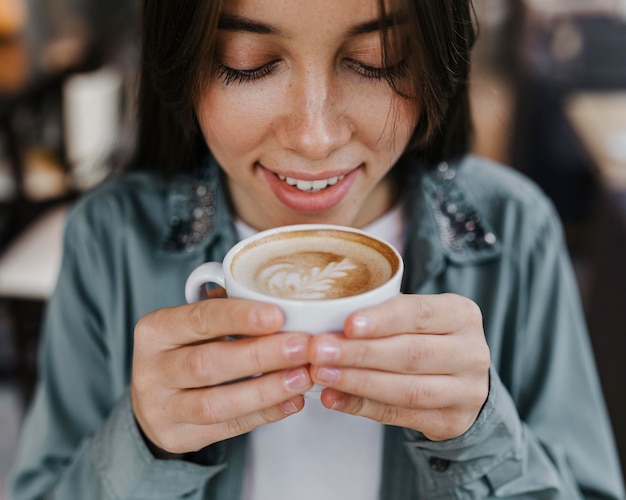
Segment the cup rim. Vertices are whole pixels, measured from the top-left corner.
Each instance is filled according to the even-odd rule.
[[[355,298],[366,298],[377,293],[383,288],[391,286],[404,273],[404,263],[400,252],[390,243],[363,230],[349,226],[345,226],[329,224],[296,224],[275,227],[259,232],[240,241],[227,252],[223,262],[223,267],[225,275],[238,286],[246,290],[247,297],[256,300],[268,302],[291,304],[327,304],[331,303],[336,304],[355,300]],[[234,258],[245,246],[271,235],[285,232],[298,231],[313,231],[316,230],[332,230],[355,233],[383,244],[393,254],[397,261],[396,270],[388,280],[374,288],[358,294],[343,297],[327,299],[295,299],[278,297],[261,293],[243,284],[234,277],[231,271],[231,264]]]

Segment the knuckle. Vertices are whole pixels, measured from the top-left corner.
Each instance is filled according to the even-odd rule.
[[[262,346],[262,342],[256,341],[258,342],[251,342],[248,347],[249,351],[248,360],[249,366],[253,372],[262,371],[264,364],[265,357],[263,351]]]
[[[406,349],[404,357],[404,364],[403,368],[405,373],[414,373],[418,367],[424,363],[430,358],[432,354],[428,348],[414,341],[409,343]]]
[[[186,371],[191,380],[201,380],[205,381],[208,373],[208,367],[211,363],[207,359],[207,354],[205,349],[199,348],[190,349],[190,351],[186,358]],[[211,385],[209,382],[207,385]]]
[[[269,406],[268,401],[268,396],[265,389],[265,385],[260,380],[256,383],[254,385],[256,392],[256,398],[258,407],[265,409]]]
[[[249,431],[249,427],[246,421],[245,417],[239,417],[232,419],[227,422],[227,426],[228,432],[230,436],[236,436],[241,435]]]
[[[369,347],[370,344],[367,342],[356,342],[354,345],[354,366],[365,366],[367,359],[368,359]]]
[[[421,331],[425,329],[428,329],[433,320],[434,312],[431,306],[424,300],[416,300],[413,305],[414,317],[416,324],[415,331]]]
[[[207,323],[205,316],[205,308],[203,302],[197,302],[199,303],[192,304],[188,311],[187,318],[188,323],[193,332],[198,332],[203,331]]]
[[[420,408],[425,406],[429,403],[431,403],[432,395],[431,391],[427,384],[417,384],[407,390],[406,399],[407,403],[410,408]]]
[[[210,397],[199,397],[197,403],[196,411],[199,418],[205,425],[210,424],[219,423],[219,420],[215,406],[212,401]]]
[[[376,420],[383,424],[392,424],[396,422],[398,418],[398,412],[400,411],[397,409],[399,408],[385,404],[379,408]]]
[[[369,393],[370,387],[372,387],[371,381],[370,379],[370,375],[368,371],[363,371],[362,376],[357,378],[354,383],[355,385],[354,393],[360,396],[366,397]]]
[[[365,399],[362,397],[357,397],[353,399],[353,403],[351,408],[350,409],[350,413],[354,415],[360,415],[363,413],[365,406]]]
[[[272,408],[268,408],[260,411],[259,413],[261,420],[261,425],[264,425],[268,424],[273,423],[281,419],[281,415]]]

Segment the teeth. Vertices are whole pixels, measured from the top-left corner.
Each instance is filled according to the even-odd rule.
[[[313,188],[313,182],[309,181],[301,180],[297,180],[296,186],[298,190],[305,191],[311,191]]]
[[[337,176],[326,179],[321,180],[309,181],[286,177],[278,174],[278,178],[286,183],[291,186],[295,186],[298,190],[306,192],[317,192],[335,184],[340,181],[345,177],[343,176]]]

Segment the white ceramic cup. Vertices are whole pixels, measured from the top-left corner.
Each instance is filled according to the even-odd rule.
[[[199,301],[203,297],[202,288],[211,282],[225,288],[228,297],[250,299],[277,305],[283,312],[286,321],[280,331],[316,333],[343,331],[344,322],[351,313],[383,302],[399,294],[404,267],[401,255],[392,245],[358,229],[333,225],[311,224],[280,227],[261,232],[241,241],[229,250],[222,262],[210,262],[199,265],[186,280],[185,295],[188,303]],[[316,386],[312,392],[319,393],[322,389]],[[268,262],[259,265],[255,260]]]

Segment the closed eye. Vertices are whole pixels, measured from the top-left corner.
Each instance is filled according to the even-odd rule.
[[[217,77],[226,85],[249,83],[263,78],[271,74],[278,64],[279,60],[277,60],[252,69],[235,69],[222,64],[217,69]]]
[[[362,76],[369,79],[380,80],[384,79],[388,81],[403,77],[406,73],[407,66],[405,61],[402,61],[397,64],[387,67],[376,67],[368,65],[352,59],[347,59],[346,63],[353,71]]]

